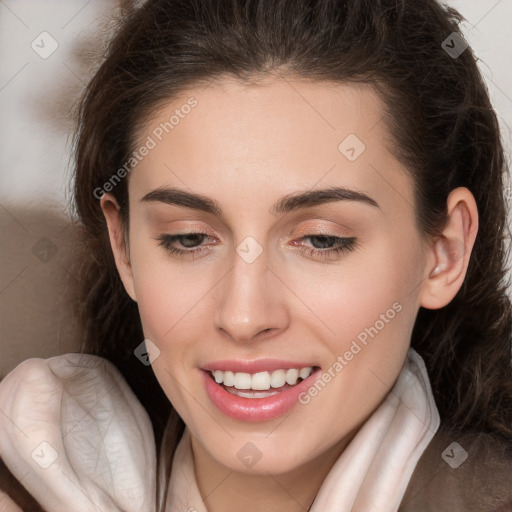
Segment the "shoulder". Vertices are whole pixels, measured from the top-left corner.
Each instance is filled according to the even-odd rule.
[[[476,512],[512,512],[512,442],[496,435],[479,432],[458,432],[442,426],[436,434],[418,462],[403,499],[399,512],[460,512],[470,510]]]

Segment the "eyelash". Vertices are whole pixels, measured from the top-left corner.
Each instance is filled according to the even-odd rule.
[[[343,254],[354,250],[356,246],[356,237],[341,237],[320,234],[303,236],[299,240],[310,238],[322,239],[340,244],[337,247],[325,250],[317,249],[300,245],[299,250],[308,256],[316,258],[326,259],[336,259]],[[201,248],[199,249],[185,250],[179,249],[174,246],[174,242],[182,238],[198,236],[205,237],[210,237],[207,234],[198,232],[178,234],[173,235],[163,234],[156,238],[159,243],[168,253],[179,258],[185,258],[190,257],[192,260],[209,250]]]

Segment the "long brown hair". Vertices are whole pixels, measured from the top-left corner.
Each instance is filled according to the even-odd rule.
[[[79,108],[75,144],[74,205],[83,235],[84,256],[77,263],[81,270],[80,315],[84,322],[84,350],[108,358],[120,368],[153,420],[157,445],[170,412],[175,425],[175,443],[184,428],[151,371],[134,357],[133,350],[144,339],[136,304],[126,294],[117,272],[109,242],[105,220],[95,194],[130,157],[139,127],[147,121],[158,105],[171,100],[187,88],[229,74],[247,82],[274,73],[320,81],[361,82],[373,85],[388,107],[385,120],[393,136],[396,156],[407,166],[414,184],[418,228],[427,238],[439,234],[445,220],[447,195],[456,187],[465,186],[474,194],[479,210],[479,231],[464,284],[451,304],[439,310],[420,309],[412,336],[412,345],[425,360],[442,421],[460,430],[477,430],[512,439],[512,382],[511,361],[512,313],[507,291],[505,263],[506,206],[503,182],[506,169],[497,118],[470,47],[454,58],[442,43],[456,33],[462,18],[456,11],[429,0],[149,0],[140,7],[125,13],[100,66],[85,90]],[[125,226],[129,223],[127,176],[111,191],[120,204]]]

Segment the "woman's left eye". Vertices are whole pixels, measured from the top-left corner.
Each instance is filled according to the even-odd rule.
[[[344,253],[354,250],[356,246],[356,237],[340,237],[328,235],[308,235],[301,238],[300,240],[309,239],[319,241],[320,239],[320,249],[308,247],[300,244],[300,250],[309,256],[314,257],[319,257],[325,259],[337,259]],[[295,240],[292,245],[298,245]],[[325,247],[333,245],[335,247]]]
[[[293,241],[291,245],[298,246],[300,251],[311,257],[329,259],[336,259],[342,254],[350,251],[354,249],[356,244],[356,237],[339,237],[321,234],[323,235],[308,235],[301,238],[300,241],[308,239],[316,241],[312,244],[320,245],[320,248],[310,247],[299,244],[298,241]],[[194,258],[209,250],[204,247],[200,247],[202,241],[206,238],[211,238],[208,234],[198,233],[175,234],[175,235],[164,234],[157,237],[159,244],[169,253],[180,258],[187,257]],[[176,247],[176,242],[179,242],[183,248]]]

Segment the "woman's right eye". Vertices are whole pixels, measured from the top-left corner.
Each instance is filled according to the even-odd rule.
[[[205,252],[208,252],[208,249],[202,248],[196,249],[197,245],[199,245],[204,238],[210,238],[208,234],[196,232],[198,233],[175,234],[175,235],[164,234],[157,237],[160,246],[161,246],[169,253],[175,256],[183,258],[184,257],[189,257],[194,258]],[[176,246],[176,242],[179,242],[184,249]]]

